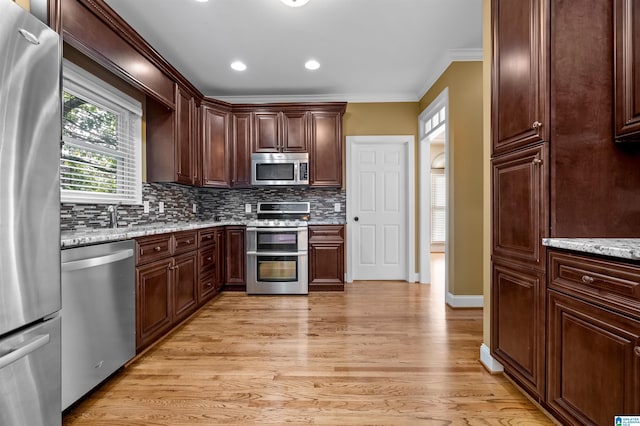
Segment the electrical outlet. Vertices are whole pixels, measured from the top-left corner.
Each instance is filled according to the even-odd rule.
[[[150,212],[150,208],[149,201],[143,201],[143,211],[144,213],[148,213]]]
[[[251,213],[252,209],[252,208],[251,204],[245,204],[245,213]]]
[[[334,203],[334,212],[340,212],[341,210],[341,204],[339,203]]]
[[[197,213],[197,205],[198,204],[194,203],[192,205],[192,211],[193,213]]]
[[[158,209],[159,213],[164,213],[164,202],[160,201],[158,204]]]

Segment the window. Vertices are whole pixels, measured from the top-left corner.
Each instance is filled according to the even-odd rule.
[[[444,170],[432,170],[431,175],[431,244],[444,243],[446,239],[446,180]]]
[[[141,124],[142,108],[140,103],[68,61],[64,61],[63,70],[63,119],[62,134],[63,144],[61,158],[61,198],[63,202],[90,203],[110,203],[141,204]]]

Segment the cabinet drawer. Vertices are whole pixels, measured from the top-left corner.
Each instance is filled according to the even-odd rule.
[[[197,231],[187,231],[174,234],[174,254],[178,254],[190,251],[197,248]]]
[[[309,227],[309,238],[310,242],[323,242],[332,241],[332,242],[344,240],[344,225],[314,225]]]
[[[215,248],[212,248],[204,250],[200,250],[199,255],[199,266],[201,275],[214,272],[215,270]]]
[[[207,228],[198,232],[198,236],[199,246],[201,248],[209,246],[216,244],[215,243],[216,228]]]
[[[136,239],[137,252],[136,257],[136,264],[141,264],[164,258],[171,255],[170,246],[171,238],[171,234],[164,234],[159,236],[155,236]]]
[[[584,298],[598,304],[635,316],[640,318],[640,266],[613,261],[593,258],[580,255],[549,251],[549,287],[557,290]]]

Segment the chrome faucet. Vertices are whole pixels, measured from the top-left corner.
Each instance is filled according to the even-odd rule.
[[[117,228],[118,224],[118,212],[117,210],[118,204],[114,205],[109,205],[107,210],[109,214],[109,227],[112,228]]]

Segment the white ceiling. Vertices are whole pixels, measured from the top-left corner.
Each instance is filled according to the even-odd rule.
[[[309,101],[343,101],[358,102],[417,101],[452,60],[481,60],[482,34],[482,0],[312,0],[303,7],[291,8],[282,4],[280,0],[211,0],[204,4],[192,0],[104,0],[118,13],[167,60],[205,95],[230,102]],[[241,73],[231,70],[230,62],[241,59],[249,68]],[[312,58],[318,60],[322,67],[316,71],[305,70],[304,63]]]

